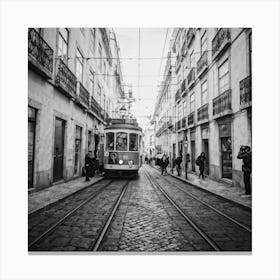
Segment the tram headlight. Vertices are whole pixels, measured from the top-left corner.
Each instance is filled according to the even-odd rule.
[[[121,158],[119,161],[119,164],[123,164],[123,160]]]

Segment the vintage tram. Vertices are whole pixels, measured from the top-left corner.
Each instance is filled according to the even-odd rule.
[[[105,135],[104,156],[104,171],[106,177],[113,177],[134,176],[138,174],[138,171],[142,164],[142,155],[141,151],[142,149],[141,145],[142,139],[142,129],[138,125],[136,119],[129,119],[124,118],[120,119],[111,119],[108,126],[104,130]]]

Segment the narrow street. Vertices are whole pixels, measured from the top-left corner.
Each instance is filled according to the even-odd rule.
[[[120,251],[143,252],[185,251],[251,251],[251,212],[245,208],[219,198],[169,176],[163,176],[155,169],[145,164],[140,170],[137,178],[125,180],[103,180],[43,209],[29,215],[29,251],[108,251],[113,252]],[[123,197],[119,197],[123,190]],[[113,208],[115,211],[112,215]]]

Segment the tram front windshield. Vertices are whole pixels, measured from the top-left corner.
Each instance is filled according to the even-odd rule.
[[[117,133],[111,132],[107,132],[106,135],[106,149],[110,151],[114,150],[119,151],[139,151],[139,143],[138,134],[134,133],[118,132]],[[115,135],[116,133],[116,137],[115,139]]]
[[[138,135],[134,133],[130,133],[129,138],[129,151],[138,151]]]
[[[127,141],[128,143],[127,139],[128,133],[122,132],[118,132],[116,135],[116,150],[119,151],[127,151]]]

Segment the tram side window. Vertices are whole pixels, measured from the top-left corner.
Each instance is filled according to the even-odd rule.
[[[112,132],[108,132],[107,134],[106,132],[106,137],[107,141],[106,146],[107,146],[107,150],[114,150],[114,133]]]
[[[127,151],[127,133],[122,132],[118,132],[116,135],[116,150],[121,151]]]
[[[138,151],[138,135],[134,133],[130,133],[129,138],[130,136],[129,141],[129,151]]]

